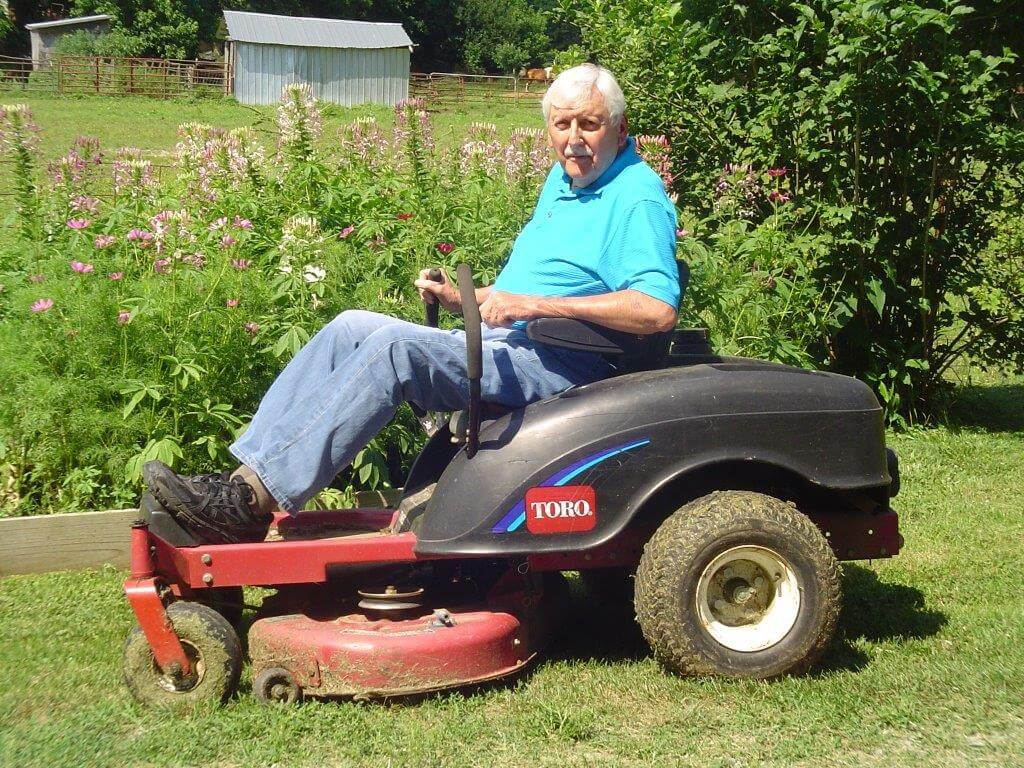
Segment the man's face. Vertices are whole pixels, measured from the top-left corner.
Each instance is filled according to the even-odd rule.
[[[573,105],[558,104],[556,99],[552,102],[547,123],[548,142],[575,188],[586,187],[597,179],[611,164],[627,140],[627,123],[624,116],[617,124],[611,124],[609,113],[602,94],[595,87],[586,101]]]

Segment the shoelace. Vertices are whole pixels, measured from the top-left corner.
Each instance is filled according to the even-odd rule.
[[[207,508],[213,505],[225,505],[232,508],[235,506],[235,501],[232,497],[232,490],[237,488],[242,497],[245,508],[237,511],[251,514],[254,500],[254,492],[250,485],[239,478],[232,478],[229,471],[224,471],[217,473],[207,473],[189,478],[194,482],[209,486],[208,492],[210,496],[202,507]]]

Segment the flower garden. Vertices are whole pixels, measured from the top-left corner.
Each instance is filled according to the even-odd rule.
[[[37,156],[38,131],[27,108],[8,104],[0,112],[3,147],[14,182],[13,209],[18,232],[0,254],[0,343],[4,386],[0,399],[0,515],[131,505],[137,496],[140,466],[153,457],[189,469],[229,464],[225,446],[246,423],[269,381],[312,334],[344,308],[363,307],[418,320],[423,314],[410,279],[423,265],[469,260],[482,280],[490,280],[526,218],[550,161],[539,131],[518,130],[502,141],[493,125],[475,124],[459,147],[437,149],[424,105],[409,101],[398,106],[393,129],[387,131],[372,118],[359,120],[335,136],[323,136],[320,108],[302,87],[289,88],[277,115],[276,137],[270,147],[250,129],[222,130],[208,125],[182,124],[174,150],[154,159],[133,148],[109,151],[92,138],[78,137],[64,155],[44,165]],[[419,429],[406,412],[358,457],[343,488],[379,488],[393,481],[414,450]]]

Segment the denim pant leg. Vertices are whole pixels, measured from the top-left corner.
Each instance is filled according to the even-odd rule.
[[[440,330],[397,320],[390,322],[345,312],[323,330],[293,360],[265,396],[251,427],[229,450],[257,473],[284,511],[295,512],[335,477],[393,416],[402,401],[411,401],[428,410],[459,410],[468,404],[465,332]],[[516,407],[606,374],[597,357],[555,354],[529,341],[523,333],[504,329],[484,329],[484,374],[481,385],[483,399]],[[370,321],[377,323],[377,329],[360,338]]]

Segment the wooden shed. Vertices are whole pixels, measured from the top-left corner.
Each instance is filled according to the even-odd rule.
[[[401,24],[283,16],[235,11],[223,11],[229,35],[226,56],[231,72],[233,93],[240,103],[267,104],[279,102],[284,85],[307,82],[316,98],[345,105],[368,103],[393,105],[408,97],[411,41]]]
[[[96,35],[109,31],[111,16],[103,14],[89,16],[64,19],[54,21],[33,23],[24,25],[30,34],[32,60],[34,69],[49,65],[54,46],[61,37],[82,30]]]

